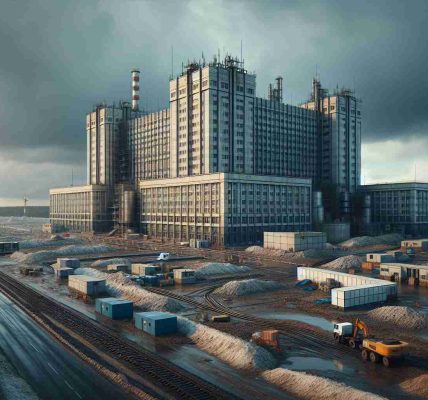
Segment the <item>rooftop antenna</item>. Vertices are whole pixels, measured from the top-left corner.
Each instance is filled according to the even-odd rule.
[[[241,38],[240,49],[240,57],[241,65],[242,67],[243,59],[243,42]]]
[[[74,184],[74,171],[72,167],[71,172],[71,185],[73,188]]]
[[[29,201],[29,200],[25,195],[23,199],[24,205],[24,210],[23,208],[24,218],[26,215],[26,210],[27,204]]]
[[[171,46],[171,79],[172,79],[174,74],[173,70],[174,60],[174,55],[173,46]]]

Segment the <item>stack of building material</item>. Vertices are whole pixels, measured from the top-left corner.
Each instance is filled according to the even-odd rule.
[[[20,266],[20,273],[23,275],[28,275],[33,276],[40,275],[40,274],[43,270],[43,268],[41,267],[26,266],[22,266],[21,268]]]
[[[136,328],[141,330],[154,336],[160,336],[165,335],[172,334],[177,332],[177,316],[169,313],[163,312],[140,312],[134,314],[135,324]]]
[[[337,281],[333,278],[327,278],[326,281],[320,282],[319,287],[319,289],[327,293],[330,293],[332,289],[337,288],[338,288],[341,286],[340,282]]]
[[[192,284],[196,282],[196,280],[195,271],[191,269],[176,269],[178,270],[174,270],[174,280],[179,284]]]
[[[154,275],[158,273],[161,273],[161,267],[156,265],[144,264],[132,264],[131,267],[131,273],[137,275],[153,276]]]
[[[112,272],[128,272],[129,268],[130,267],[126,264],[109,264],[107,267],[107,271]]]
[[[278,349],[280,348],[279,335],[279,331],[277,330],[267,330],[259,332],[255,332],[252,336],[251,340],[256,343],[260,345],[269,346]]]
[[[96,300],[96,311],[102,315],[110,318],[115,320],[120,319],[128,319],[132,318],[133,314],[133,302],[128,300],[113,298],[100,298]]]
[[[68,279],[68,286],[70,290],[86,296],[95,297],[104,294],[106,291],[106,280],[98,278],[85,275],[70,275]]]

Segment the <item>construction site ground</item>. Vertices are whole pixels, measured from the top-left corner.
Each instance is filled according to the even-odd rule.
[[[278,259],[258,256],[245,252],[244,248],[226,249],[193,249],[176,244],[142,240],[132,241],[101,236],[82,237],[90,244],[109,244],[118,250],[107,254],[98,254],[99,258],[108,256],[117,257],[124,255],[143,253],[150,254],[166,251],[178,257],[199,257],[199,259],[190,259],[167,262],[168,266],[177,266],[195,268],[205,261],[231,262],[251,267],[251,272],[210,277],[193,285],[166,288],[170,293],[185,296],[204,304],[206,300],[205,295],[230,280],[251,278],[266,279],[281,282],[284,286],[280,290],[233,298],[209,294],[226,308],[244,314],[272,321],[287,321],[287,327],[280,336],[281,351],[274,353],[279,366],[330,378],[360,389],[382,395],[392,399],[406,399],[412,396],[398,386],[400,382],[428,373],[428,331],[397,330],[396,327],[374,321],[367,317],[368,308],[343,312],[326,304],[315,304],[315,300],[327,296],[321,291],[306,292],[295,286],[297,265],[314,265],[323,261],[318,259],[296,258]],[[253,374],[235,370],[195,347],[188,338],[179,335],[166,338],[153,338],[136,331],[131,322],[112,322],[102,318],[102,323],[108,325],[130,339],[210,381],[222,378],[227,388],[232,388],[237,381],[242,380],[253,386],[252,398],[262,398],[268,384],[255,378]],[[404,365],[389,369],[362,362],[359,352],[334,343],[332,336],[332,322],[353,321],[357,316],[367,322],[371,333],[384,338],[396,337],[409,342],[409,354]],[[46,273],[39,277],[24,277],[19,274],[19,266],[3,258],[0,268],[17,278],[64,303],[93,318],[97,318],[93,306],[70,297],[65,281],[57,281],[52,274]],[[255,322],[233,317],[230,322],[222,323],[205,322],[210,326],[249,341],[255,331],[266,329],[266,325],[260,326]],[[418,306],[421,312],[428,313],[428,289],[400,286],[398,300],[390,305]],[[188,303],[182,314],[197,321],[202,315],[202,311]],[[151,262],[154,256],[131,256],[132,262]],[[269,386],[270,398],[282,398],[279,390]],[[375,248],[357,249],[358,254],[383,250],[379,245]],[[299,332],[305,332],[307,338],[313,338],[313,344],[298,339]],[[89,266],[92,261],[84,261],[82,266]],[[216,313],[207,311],[209,317]]]

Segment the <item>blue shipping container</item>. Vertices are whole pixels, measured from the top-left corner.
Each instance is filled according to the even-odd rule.
[[[120,319],[127,319],[132,318],[133,314],[133,302],[127,300],[112,298],[106,298],[102,299],[96,299],[96,308],[102,315],[110,318],[115,320]]]
[[[135,324],[136,328],[140,329],[154,336],[159,336],[171,334],[177,332],[177,316],[169,313],[161,312],[141,312],[134,314]]]

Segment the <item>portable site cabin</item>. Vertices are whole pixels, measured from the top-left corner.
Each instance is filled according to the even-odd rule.
[[[106,293],[106,280],[85,275],[70,275],[68,279],[68,287],[73,290],[79,293],[89,296],[94,297]]]
[[[110,272],[128,272],[129,268],[130,267],[126,264],[109,264],[107,267],[107,271]]]
[[[141,330],[154,336],[159,336],[171,334],[177,332],[177,316],[169,313],[163,312],[140,312],[134,314],[135,323],[135,327]]]
[[[71,268],[75,269],[80,267],[80,260],[77,258],[57,258],[57,265],[56,263],[57,268]]]
[[[137,275],[141,275],[152,276],[162,272],[161,267],[157,265],[144,264],[140,264],[136,263],[138,264],[132,264],[131,269],[131,273]]]
[[[102,315],[110,318],[115,320],[122,319],[131,319],[133,315],[133,302],[127,300],[115,298],[97,298],[96,301],[96,311]]]
[[[174,272],[174,281],[179,284],[191,284],[196,282],[195,270],[189,269],[175,269]]]
[[[55,268],[54,271],[55,276],[59,278],[64,278],[74,274],[74,269],[72,268],[64,267],[62,268]]]

